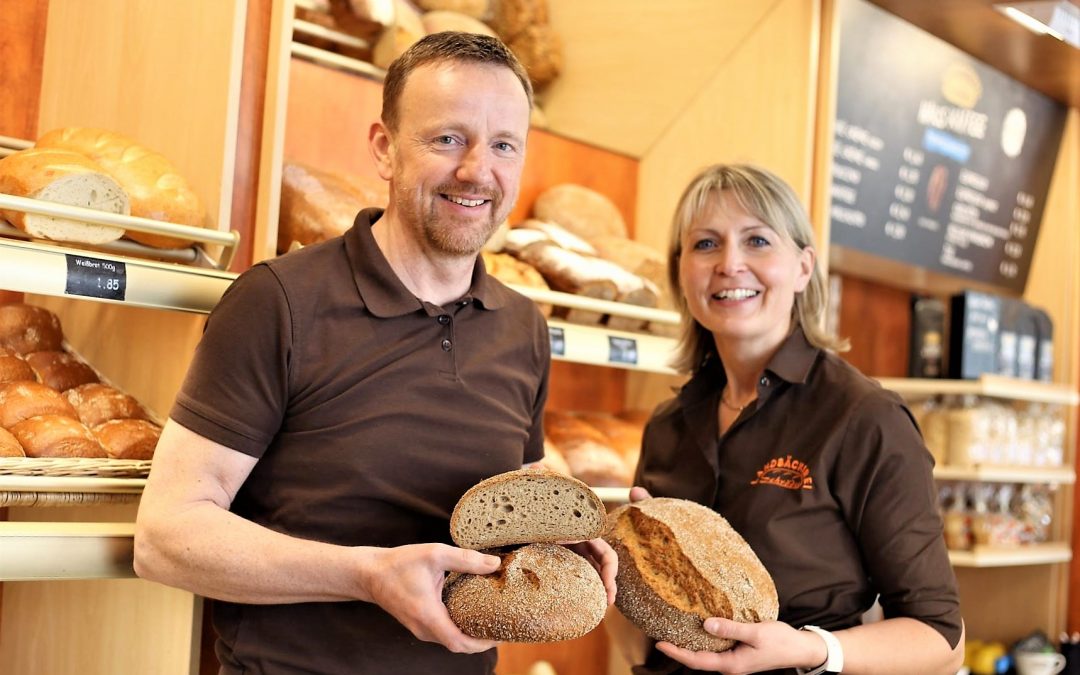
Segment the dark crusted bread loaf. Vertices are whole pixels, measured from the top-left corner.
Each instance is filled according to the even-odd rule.
[[[443,594],[451,618],[465,634],[481,639],[518,642],[547,642],[577,638],[589,632],[599,624],[607,609],[607,596],[601,577],[586,559],[559,545],[540,543],[525,546],[501,555],[502,564],[497,572],[488,575],[452,574],[445,584]]]
[[[18,303],[0,304],[0,345],[22,355],[32,352],[44,350],[61,350],[63,336],[59,318],[52,312],[42,307]]]
[[[609,515],[609,532],[604,536],[619,556],[616,607],[631,621],[650,637],[696,651],[723,651],[731,648],[735,642],[713,636],[704,630],[703,621],[710,617],[722,617],[745,623],[776,620],[778,613],[778,596],[770,575],[746,542],[718,513],[697,503],[679,499],[653,498],[622,506]]]
[[[496,475],[473,486],[459,500],[452,514],[450,525],[451,537],[458,546],[476,550],[527,543],[584,540],[600,537],[605,527],[605,509],[600,499],[587,485],[576,479],[539,468],[517,470]]]
[[[25,359],[32,368],[40,382],[60,392],[85,384],[98,382],[99,378],[93,368],[67,352],[57,350],[34,352],[26,355]]]

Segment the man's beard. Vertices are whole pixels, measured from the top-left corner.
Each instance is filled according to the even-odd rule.
[[[434,189],[434,197],[419,218],[410,218],[425,242],[434,250],[445,255],[458,257],[475,256],[496,230],[504,219],[502,211],[503,195],[496,189],[481,189],[458,185],[440,185]],[[481,223],[474,219],[458,219],[452,216],[437,215],[438,200],[443,200],[442,194],[467,194],[488,200],[487,208],[489,216],[486,222]],[[410,213],[414,210],[411,204],[401,204],[403,212]]]

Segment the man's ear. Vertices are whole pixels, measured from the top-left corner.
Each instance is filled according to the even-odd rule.
[[[371,125],[369,132],[369,149],[380,177],[389,181],[393,174],[394,150],[393,143],[389,131],[380,120]]]

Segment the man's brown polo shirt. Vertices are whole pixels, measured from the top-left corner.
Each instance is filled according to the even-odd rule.
[[[855,626],[878,594],[886,617],[911,617],[929,624],[953,646],[959,641],[961,620],[956,582],[944,543],[932,475],[933,461],[903,400],[864,376],[838,357],[809,345],[801,329],[796,329],[772,358],[757,385],[758,400],[744,411],[721,438],[718,433],[718,404],[727,377],[715,357],[687,383],[676,398],[657,409],[647,427],[635,483],[656,496],[685,498],[713,507],[746,539],[773,577],[779,594],[781,620],[797,627],[810,624],[834,630]],[[689,672],[662,666],[667,657],[654,650],[645,672]]]
[[[170,417],[198,434],[260,460],[235,498],[231,511],[271,529],[298,537],[349,546],[388,546],[449,541],[448,518],[460,495],[481,479],[540,459],[543,455],[542,410],[547,393],[550,350],[546,324],[533,303],[489,277],[478,260],[468,295],[442,307],[419,301],[397,278],[373,238],[370,225],[382,212],[366,209],[343,237],[256,265],[232,284],[213,313]],[[227,673],[489,673],[496,654],[456,655],[435,644],[420,642],[375,604],[359,602],[247,605],[219,602],[214,606],[219,655]]]

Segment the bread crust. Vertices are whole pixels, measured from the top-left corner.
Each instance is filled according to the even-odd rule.
[[[35,382],[11,382],[0,385],[0,426],[10,430],[17,424],[27,419],[42,415],[61,415],[76,420],[77,416],[75,410],[59,392],[43,384]]]
[[[93,433],[104,449],[110,459],[139,460],[148,460],[152,459],[161,431],[158,426],[146,420],[128,419],[117,419],[108,421],[93,428]]]
[[[6,429],[0,428],[0,458],[25,457],[25,454],[19,441],[9,432]]]
[[[65,391],[63,396],[73,407],[82,423],[92,428],[114,419],[137,419],[146,420],[150,418],[144,407],[133,397],[105,384],[99,383],[87,383]]]
[[[18,439],[28,457],[45,458],[106,458],[107,454],[90,430],[75,418],[58,415],[41,415],[21,421],[10,428],[11,433]]]
[[[719,514],[699,504],[681,499],[655,498],[622,506],[609,515],[609,529],[605,538],[619,556],[616,606],[623,615],[653,639],[669,641],[678,646],[695,651],[723,651],[731,648],[735,642],[711,635],[703,629],[703,620],[714,615],[742,622],[774,621],[778,614],[778,596],[770,575],[746,542]]]
[[[40,382],[60,392],[88,383],[98,382],[99,378],[93,368],[81,361],[71,354],[60,350],[34,352],[27,355],[26,360],[33,370]]]
[[[465,634],[481,639],[518,642],[548,642],[577,638],[589,632],[601,622],[607,607],[606,591],[600,576],[587,560],[559,545],[539,543],[525,546],[501,555],[502,563],[498,571],[489,575],[451,574],[444,587],[444,600],[451,618]]]
[[[32,352],[48,350],[58,350],[62,348],[63,335],[59,318],[52,312],[42,307],[20,303],[0,304],[0,346],[21,355],[25,355]]]
[[[13,353],[0,353],[0,383],[20,381],[36,381],[36,376],[33,370],[30,366],[24,359]]]

